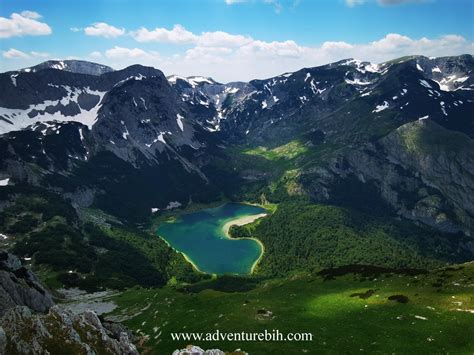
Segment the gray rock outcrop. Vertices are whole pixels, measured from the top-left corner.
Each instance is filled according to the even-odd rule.
[[[136,347],[129,339],[129,335],[126,331],[122,331],[118,334],[110,331],[104,326],[96,314],[89,310],[77,315],[63,309],[59,306],[53,306],[47,314],[34,313],[28,308],[23,306],[11,309],[2,317],[1,322],[7,338],[6,353],[29,354],[53,354],[58,352],[76,354],[116,354],[131,355],[138,354]],[[0,335],[0,346],[1,344],[1,333]]]
[[[50,293],[46,291],[34,274],[29,270],[22,266],[20,260],[16,256],[4,251],[0,251],[0,316],[4,314],[7,310],[16,306],[26,306],[36,312],[45,313],[54,304]]]

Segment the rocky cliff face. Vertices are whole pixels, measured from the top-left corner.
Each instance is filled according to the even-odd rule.
[[[45,290],[36,277],[31,271],[22,266],[20,260],[15,256],[5,251],[0,251],[0,317],[10,309],[17,306],[26,306],[35,312],[44,313],[54,304],[50,293]]]
[[[7,341],[4,347],[5,354],[57,354],[61,353],[80,354],[113,354],[134,355],[139,353],[129,338],[129,334],[125,330],[117,334],[106,328],[94,312],[89,311],[76,315],[62,309],[58,306],[53,306],[47,314],[36,314],[26,307],[17,307],[9,310],[1,319],[0,323],[2,327]]]
[[[466,135],[448,130],[429,120],[421,120],[405,124],[376,142],[367,144],[335,158],[324,168],[307,169],[299,180],[315,200],[341,202],[336,190],[341,189],[349,195],[350,190],[344,190],[344,186],[352,185],[366,195],[379,195],[385,203],[393,209],[398,215],[425,223],[445,232],[456,233],[461,231],[468,235],[473,234],[474,222],[473,197],[474,175],[474,141]],[[359,201],[363,205],[367,201]]]
[[[314,68],[306,68],[267,79],[223,84],[206,77],[165,77],[158,69],[136,65],[117,71],[99,69],[90,63],[45,63],[35,69],[0,74],[0,153],[0,179],[10,184],[27,183],[55,190],[70,196],[76,206],[87,207],[93,204],[118,217],[142,221],[155,211],[176,202],[183,204],[193,201],[208,202],[223,193],[218,187],[223,176],[239,175],[234,171],[226,171],[225,161],[231,159],[233,151],[225,148],[235,145],[277,147],[295,140],[310,141],[311,150],[337,151],[339,159],[350,165],[356,176],[372,177],[369,168],[391,176],[390,190],[380,177],[382,197],[396,207],[400,214],[448,230],[456,229],[448,220],[463,225],[462,230],[471,230],[472,202],[464,187],[466,177],[455,175],[442,156],[451,157],[448,146],[441,157],[429,152],[422,156],[407,151],[393,133],[400,127],[420,119],[436,123],[448,130],[474,137],[474,107],[473,56],[466,55],[446,58],[406,57],[377,65],[350,59]],[[311,196],[328,195],[327,191],[335,189],[324,176],[312,175],[311,170],[325,169],[331,160],[299,166]],[[412,204],[415,197],[403,198],[411,203],[399,205],[401,195],[414,193],[404,185],[416,182],[417,186],[434,188],[443,202],[429,193],[415,208]],[[346,173],[334,163],[330,169],[335,181],[345,180]],[[435,217],[421,217],[434,209],[443,212]],[[470,164],[458,173],[472,175]],[[436,143],[428,148],[436,152]]]
[[[100,75],[80,74],[59,69],[49,65],[44,69],[27,72],[12,72],[0,74],[0,134],[0,178],[9,179],[10,184],[26,183],[38,186],[58,189],[72,197],[74,204],[83,207],[95,203],[112,213],[125,217],[126,213],[117,211],[117,204],[109,199],[120,191],[131,195],[130,207],[137,211],[141,219],[150,214],[151,208],[165,208],[172,202],[185,203],[191,199],[200,200],[198,194],[211,196],[213,187],[203,169],[212,157],[221,154],[220,139],[193,120],[192,105],[183,101],[176,90],[171,87],[161,71],[153,68],[137,65],[118,71],[107,71]]]
[[[60,353],[83,354],[138,354],[137,350],[131,341],[132,334],[124,327],[117,323],[102,323],[94,312],[88,311],[78,314],[73,314],[54,304],[51,295],[41,284],[33,273],[21,265],[20,260],[15,256],[4,251],[0,251],[0,354],[56,354]]]
[[[78,60],[49,60],[33,67],[25,68],[20,71],[25,72],[35,72],[46,69],[55,69],[70,72],[82,74],[96,75],[100,75],[108,72],[115,71],[110,67],[99,64],[86,61]]]

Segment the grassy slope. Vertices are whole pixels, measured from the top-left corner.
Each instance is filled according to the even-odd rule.
[[[116,298],[119,307],[114,314],[137,314],[125,323],[133,329],[150,337],[144,346],[154,354],[164,354],[187,345],[189,341],[171,341],[170,332],[211,332],[218,329],[222,332],[258,332],[277,329],[284,333],[291,332],[311,332],[314,336],[313,342],[277,342],[269,343],[247,342],[192,342],[204,348],[218,348],[230,350],[240,348],[253,354],[300,353],[352,353],[360,351],[374,353],[443,353],[448,352],[456,354],[471,353],[474,348],[474,314],[456,309],[474,310],[474,264],[470,263],[459,270],[440,271],[418,276],[380,275],[374,278],[362,278],[351,274],[326,282],[320,276],[306,274],[288,279],[279,279],[263,282],[258,288],[245,292],[225,293],[212,290],[205,290],[195,294],[182,293],[168,287],[161,289],[131,289]],[[257,311],[263,308],[273,311],[275,319],[262,321],[256,319]],[[390,301],[386,298],[397,293],[408,296],[409,302],[405,304]],[[368,300],[349,296],[354,293],[364,292],[370,289],[377,290]],[[414,316],[426,317],[425,321]],[[140,312],[145,306],[150,308]]]

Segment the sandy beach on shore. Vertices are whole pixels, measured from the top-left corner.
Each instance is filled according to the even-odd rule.
[[[223,226],[223,230],[226,237],[230,239],[237,240],[236,238],[232,238],[229,234],[230,227],[234,225],[241,226],[251,223],[261,218],[268,216],[268,213],[262,213],[254,215],[242,217],[237,219],[232,220],[228,222]],[[251,268],[250,274],[254,274],[253,273],[256,267],[262,258],[265,252],[265,248],[263,244],[259,239],[255,238],[237,238],[240,239],[250,239],[255,241],[259,244],[261,249],[261,253],[258,259],[254,263]]]
[[[230,238],[229,234],[228,234],[230,227],[234,225],[241,226],[251,223],[258,219],[265,217],[269,214],[265,213],[261,213],[259,214],[242,217],[232,220],[226,223],[223,227],[224,234]]]

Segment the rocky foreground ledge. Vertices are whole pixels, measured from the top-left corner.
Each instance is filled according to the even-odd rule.
[[[0,251],[0,354],[55,354],[59,353],[82,354],[120,354],[133,355],[139,353],[131,340],[133,334],[121,324],[101,321],[95,312],[87,310],[79,314],[74,314],[64,309],[59,305],[54,305],[52,296],[41,284],[34,273],[22,266],[20,261],[16,256],[4,251]]]

